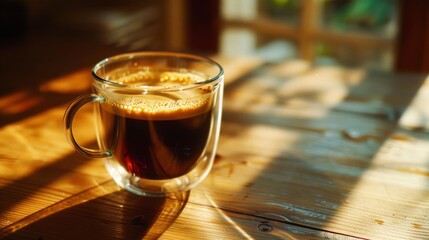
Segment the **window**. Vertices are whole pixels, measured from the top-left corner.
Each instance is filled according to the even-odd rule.
[[[220,53],[227,55],[254,55],[259,56],[269,61],[278,61],[291,58],[301,58],[320,65],[332,64],[355,67],[365,67],[386,70],[390,70],[394,68],[395,42],[397,33],[398,5],[398,0],[236,0],[232,1],[221,0],[221,20]]]

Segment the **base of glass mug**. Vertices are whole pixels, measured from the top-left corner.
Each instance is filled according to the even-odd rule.
[[[105,158],[105,165],[107,170],[117,184],[121,187],[128,191],[138,195],[159,197],[166,196],[172,193],[187,191],[196,186],[206,178],[210,171],[214,160],[207,157],[204,157],[191,171],[184,175],[175,178],[163,180],[155,180],[142,178],[132,175],[128,172],[112,158]]]

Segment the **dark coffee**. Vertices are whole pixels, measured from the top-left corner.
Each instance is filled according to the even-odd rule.
[[[189,112],[181,110],[176,113],[170,113],[169,116],[161,112],[159,114],[155,113],[149,118],[147,115],[135,113],[131,114],[122,109],[109,109],[105,108],[101,110],[102,124],[108,140],[107,145],[112,150],[117,161],[132,175],[149,179],[165,179],[177,177],[189,172],[194,166],[203,152],[210,132],[211,117],[211,111],[206,108],[202,112],[190,111]]]

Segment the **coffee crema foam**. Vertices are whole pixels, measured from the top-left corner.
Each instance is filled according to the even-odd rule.
[[[204,87],[179,91],[152,93],[137,95],[116,94],[107,96],[109,100],[103,105],[105,109],[117,115],[138,119],[167,120],[180,119],[195,116],[210,110],[212,99],[212,87]],[[116,80],[108,80],[123,84],[134,84],[139,85],[144,84],[147,86],[183,86],[199,82],[206,80],[198,75],[189,73],[175,72],[166,72],[156,73],[148,71],[139,71],[132,74],[129,74],[124,77],[115,76]]]
[[[128,72],[122,71],[114,72],[107,77],[108,81],[115,82],[121,84],[141,85],[142,84],[149,86],[178,86],[201,82],[207,79],[195,73],[169,71],[157,72],[145,70],[139,70],[137,71]]]

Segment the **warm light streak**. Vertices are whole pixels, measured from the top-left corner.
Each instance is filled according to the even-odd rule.
[[[4,108],[13,103],[15,103],[22,100],[23,99],[27,97],[29,93],[25,91],[20,91],[8,95],[1,98],[0,99],[0,109]]]
[[[277,64],[269,69],[269,74],[279,77],[286,77],[284,78],[292,77],[296,77],[310,71],[311,67],[310,63],[308,61],[296,59],[291,60],[287,61]]]
[[[1,114],[10,115],[18,114],[26,111],[38,105],[42,102],[42,98],[38,96],[32,95],[29,92],[25,91],[19,91],[6,96],[0,99],[0,112]]]
[[[69,93],[79,93],[90,89],[92,81],[91,73],[91,69],[85,68],[71,73],[52,80],[40,85],[39,90],[42,92]]]
[[[422,129],[429,130],[429,109],[428,105],[429,99],[429,76],[425,81],[423,85],[419,90],[412,102],[407,108],[407,109],[400,119],[399,123],[401,127],[415,129],[417,128]]]

